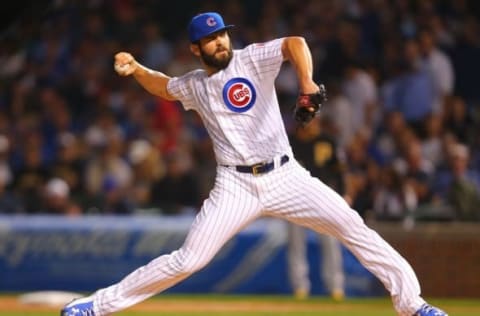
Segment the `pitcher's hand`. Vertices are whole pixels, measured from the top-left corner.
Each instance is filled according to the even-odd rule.
[[[128,76],[134,73],[138,66],[138,65],[133,56],[129,53],[124,52],[120,52],[115,55],[114,68],[117,73],[122,76]]]

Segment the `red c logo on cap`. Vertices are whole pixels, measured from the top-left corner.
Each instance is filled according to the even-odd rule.
[[[217,23],[213,17],[210,17],[206,19],[206,24],[211,27],[215,26]]]

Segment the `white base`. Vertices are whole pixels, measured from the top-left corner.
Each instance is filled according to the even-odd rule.
[[[34,305],[45,305],[59,307],[63,306],[69,303],[74,299],[79,298],[85,296],[82,294],[73,292],[57,291],[37,291],[23,294],[18,297],[18,299],[21,304]]]

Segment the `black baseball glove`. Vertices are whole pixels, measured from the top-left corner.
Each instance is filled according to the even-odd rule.
[[[327,95],[326,90],[323,84],[319,86],[319,91],[315,93],[309,94],[300,94],[297,99],[294,109],[294,117],[297,122],[302,126],[304,126],[310,122],[319,111],[322,106],[327,99]]]

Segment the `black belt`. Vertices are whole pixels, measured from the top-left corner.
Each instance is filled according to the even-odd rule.
[[[272,171],[274,168],[274,161],[270,161],[272,162],[265,162],[256,164],[249,166],[235,166],[235,169],[239,172],[245,173],[249,173],[255,175],[263,174]],[[284,165],[285,163],[289,161],[289,157],[287,155],[283,155],[280,160],[280,165]]]

